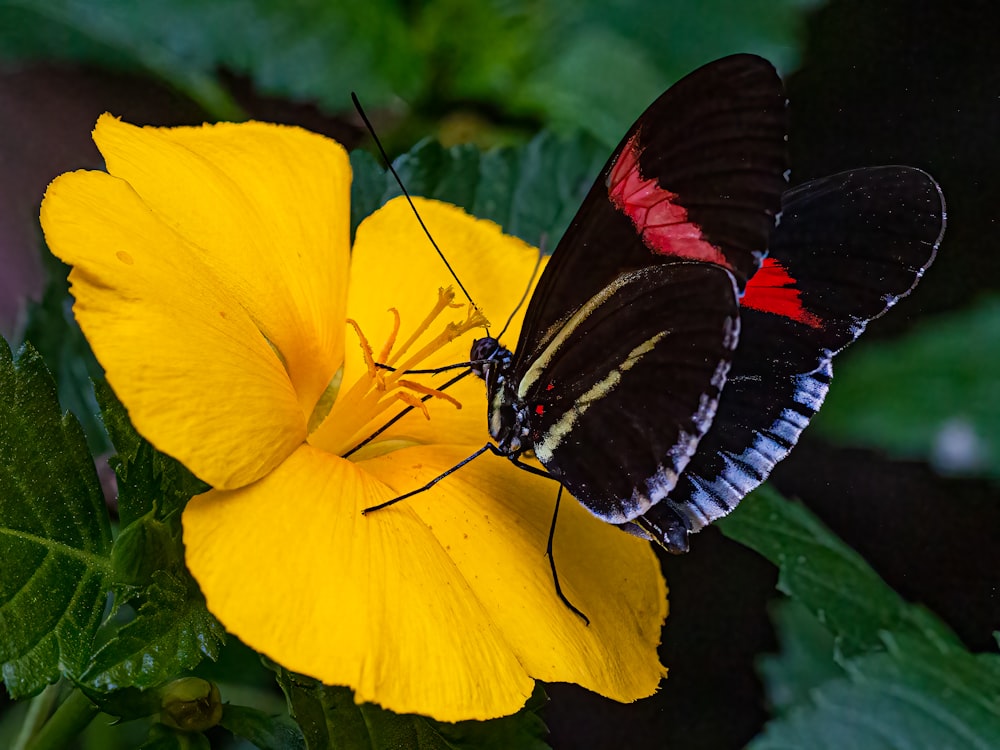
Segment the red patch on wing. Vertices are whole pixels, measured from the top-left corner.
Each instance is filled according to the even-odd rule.
[[[747,282],[745,292],[740,302],[741,307],[779,315],[815,328],[820,328],[824,325],[822,319],[805,309],[802,304],[800,291],[795,288],[796,281],[778,261],[769,257],[764,260],[762,266]]]
[[[699,226],[688,219],[687,210],[676,202],[677,195],[661,187],[655,179],[645,179],[639,170],[637,133],[626,143],[613,167],[608,180],[609,197],[613,204],[631,219],[646,246],[654,253],[713,263],[732,269],[723,253],[705,239]]]

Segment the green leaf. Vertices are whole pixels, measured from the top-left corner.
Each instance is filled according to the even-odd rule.
[[[941,648],[919,637],[902,635],[885,637],[886,650],[847,661],[847,677],[832,680],[814,690],[809,703],[772,722],[750,746],[751,750],[774,750],[798,747],[837,750],[848,747],[864,750],[935,750],[946,747],[991,750],[1000,746],[1000,677],[994,667],[1000,656],[994,654],[974,656],[959,647]]]
[[[837,538],[801,505],[787,501],[765,485],[742,502],[736,511],[719,524],[725,534],[762,554],[779,568],[778,588],[807,607],[836,638],[841,652],[847,656],[880,647],[882,631],[919,636],[933,643],[958,645],[958,638],[938,620],[921,608],[907,603],[875,573],[863,558]]]
[[[41,301],[29,303],[27,320],[23,340],[30,343],[39,352],[57,384],[59,401],[62,407],[75,415],[84,429],[92,455],[98,455],[110,449],[104,427],[98,416],[99,410],[95,397],[92,381],[103,377],[103,370],[92,353],[89,345],[72,314],[72,304],[67,277],[69,268],[50,254],[42,253],[48,279]]]
[[[349,91],[361,90],[369,102],[384,102],[391,96],[414,91],[424,77],[424,67],[411,42],[406,23],[395,0],[373,0],[363,3],[334,3],[318,0],[285,3],[274,0],[216,0],[207,5],[199,0],[177,0],[167,3],[138,3],[127,0],[104,0],[98,6],[88,0],[0,0],[0,48],[3,59],[65,59],[135,72],[150,72],[182,91],[219,118],[243,119],[239,108],[219,82],[218,71],[225,69],[251,78],[260,92],[296,100],[316,101],[332,110],[350,109]]]
[[[102,418],[117,454],[109,461],[116,474],[118,482],[118,509],[120,522],[126,528],[135,521],[152,515],[156,520],[174,519],[190,498],[209,489],[208,485],[195,477],[178,461],[158,451],[135,431],[126,411],[106,381],[95,383],[95,392],[102,411]]]
[[[837,440],[884,449],[896,455],[929,459],[943,471],[1000,477],[1000,299],[995,298],[929,323],[899,341],[862,345],[852,350],[843,368],[838,364],[834,387],[817,421],[817,428]]]
[[[512,747],[541,750],[548,747],[543,738],[547,731],[537,712],[545,699],[540,687],[521,711],[512,716],[485,722],[467,721],[453,723],[441,723],[423,716],[395,714],[371,704],[356,704],[349,688],[325,686],[313,680],[275,666],[279,683],[286,695],[292,716],[303,731],[306,747],[312,750],[333,747],[343,750],[377,750],[381,748],[407,747],[416,750],[454,750],[458,748],[492,749],[501,750]]]
[[[0,655],[5,683],[13,698],[34,694],[63,674],[78,675],[88,661],[110,587],[111,530],[103,495],[81,427],[72,416],[60,414],[55,386],[40,357],[30,346],[23,347],[16,364],[5,341],[0,344],[0,513],[0,558],[4,561],[0,577]]]
[[[118,478],[120,531],[111,553],[117,589],[115,607],[134,601],[138,609],[134,617],[112,633],[90,662],[82,679],[91,692],[120,691],[124,688],[147,688],[156,686],[196,666],[205,657],[216,658],[225,634],[219,624],[207,610],[202,595],[184,565],[179,512],[191,496],[206,487],[175,460],[159,452],[135,432],[123,407],[106,383],[95,386],[107,429],[119,453],[110,460]],[[128,694],[117,701],[131,711]],[[114,711],[116,706],[101,704],[105,711]]]
[[[391,177],[375,156],[365,150],[356,150],[349,153],[352,172],[350,207],[351,211],[351,232],[352,244],[358,224],[384,203],[388,181]]]
[[[111,559],[115,572],[116,582],[121,586],[142,586],[148,583],[158,571],[183,569],[183,550],[176,522],[166,523],[157,519],[155,509],[145,516],[132,522],[120,532],[114,543]]]
[[[779,654],[763,656],[758,663],[758,669],[765,684],[766,690],[772,709],[780,714],[792,707],[807,701],[810,693],[814,688],[830,680],[844,675],[844,669],[835,662],[835,642],[833,637],[804,606],[793,600],[784,599],[773,604],[771,610],[779,643]]]
[[[971,655],[947,628],[922,608],[905,602],[885,584],[857,554],[837,539],[801,506],[786,501],[765,486],[742,503],[739,509],[721,524],[725,534],[757,550],[779,567],[779,588],[806,607],[835,639],[834,646],[808,619],[785,608],[779,618],[783,655],[763,662],[762,668],[772,701],[782,713],[750,747],[756,750],[797,747],[824,748],[918,749],[948,747],[990,748],[1000,746],[1000,657],[994,654]],[[831,652],[840,671],[828,660]]]
[[[225,635],[223,628],[207,610],[202,595],[189,575],[171,573],[161,569],[153,574],[151,583],[144,593],[144,602],[140,607],[134,620],[123,626],[114,637],[97,652],[82,679],[91,689],[112,690],[127,687],[147,688],[158,685],[197,665],[205,657],[216,659]]]
[[[306,746],[301,730],[286,716],[272,716],[258,710],[243,706],[225,705],[221,725],[238,737],[244,738],[263,750],[303,750]]]
[[[446,201],[462,207],[476,217],[494,221],[508,233],[550,251],[562,235],[600,171],[608,155],[608,149],[586,136],[558,136],[552,133],[542,133],[522,147],[505,147],[482,152],[473,146],[444,147],[434,141],[425,141],[393,162],[410,194]],[[391,198],[401,194],[392,176],[380,169],[370,156],[357,153],[352,156],[354,187],[352,194],[352,217],[358,219],[369,214]]]

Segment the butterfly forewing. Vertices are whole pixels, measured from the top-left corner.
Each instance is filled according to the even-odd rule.
[[[680,263],[652,266],[622,275],[568,320],[517,384],[517,397],[527,405],[535,454],[577,499],[603,520],[620,524],[632,519],[667,496],[711,422],[738,335],[737,291],[731,273],[708,264]]]
[[[746,494],[764,481],[776,463],[786,455],[824,400],[832,375],[832,357],[854,340],[869,322],[910,292],[933,260],[944,229],[945,207],[938,185],[922,171],[904,167],[882,167],[850,171],[810,182],[789,191],[784,198],[781,224],[774,233],[771,253],[762,270],[750,280],[741,306],[741,338],[714,421],[668,500],[648,510],[639,525],[669,548],[686,546],[666,542],[687,536],[676,533],[680,523],[693,532],[731,511]]]
[[[661,127],[639,125],[634,139],[637,143],[639,172],[676,195],[676,203],[683,207],[691,224],[700,228],[706,243],[720,250],[724,264],[732,270],[741,288],[756,269],[763,255],[786,184],[787,156],[787,99],[776,73],[758,64],[753,57],[741,55],[720,60],[704,74],[708,80],[693,73],[670,89],[647,113],[650,122],[662,121],[671,134],[664,138]],[[716,90],[711,97],[701,94],[706,85]]]
[[[706,65],[674,85],[648,108],[619,144],[557,247],[530,302],[515,355],[514,368],[524,372],[551,337],[575,310],[614,281],[619,274],[651,265],[696,260],[715,262],[731,270],[741,287],[763,257],[779,206],[786,168],[786,101],[780,79],[768,61],[749,55],[737,55]]]

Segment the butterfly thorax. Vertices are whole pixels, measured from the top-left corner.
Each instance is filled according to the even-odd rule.
[[[516,385],[511,379],[512,352],[492,337],[488,336],[474,341],[470,352],[471,370],[486,382],[488,401],[488,423],[491,436],[505,455],[514,458],[533,449],[530,437],[529,414],[527,404],[517,396]]]

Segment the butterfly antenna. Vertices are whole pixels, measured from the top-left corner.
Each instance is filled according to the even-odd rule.
[[[474,302],[429,231],[416,208],[411,197],[389,158],[373,126],[362,107],[356,94],[351,92],[352,101],[357,111],[361,117],[377,148],[385,164],[397,183],[401,190],[422,229],[427,237],[468,301],[478,310]]]
[[[538,258],[530,276],[521,298],[511,313],[499,334],[495,338],[500,340],[510,325],[513,319],[528,298],[531,288],[540,268],[543,258],[545,254],[544,247],[546,243],[546,235],[542,234],[539,243],[540,248]]]

